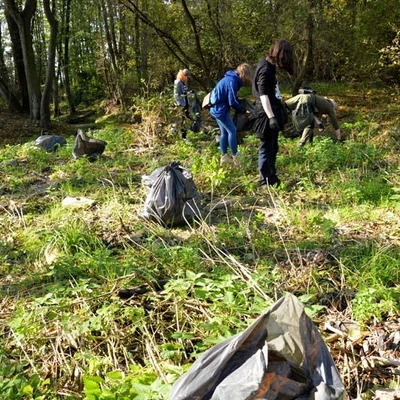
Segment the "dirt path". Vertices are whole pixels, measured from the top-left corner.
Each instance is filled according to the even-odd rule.
[[[29,117],[25,114],[16,113],[12,113],[0,107],[0,147],[9,144],[22,144],[35,139],[40,135],[42,130],[40,126],[31,121]],[[52,125],[50,133],[53,134],[68,135],[73,134],[74,129],[65,124],[57,122],[52,122]]]

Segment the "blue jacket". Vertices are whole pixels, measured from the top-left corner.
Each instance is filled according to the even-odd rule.
[[[211,103],[210,114],[217,118],[224,118],[228,113],[231,107],[235,109],[240,112],[243,108],[238,101],[237,94],[243,83],[242,81],[234,70],[230,70],[225,73],[223,78],[219,81],[212,91],[211,96]]]

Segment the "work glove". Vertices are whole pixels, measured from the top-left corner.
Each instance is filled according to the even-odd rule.
[[[318,124],[318,128],[320,132],[324,130],[324,126],[322,122]]]
[[[241,114],[246,114],[247,110],[244,108],[243,108],[238,112]]]
[[[276,117],[273,117],[269,119],[269,126],[271,130],[279,130],[279,127],[278,122]]]

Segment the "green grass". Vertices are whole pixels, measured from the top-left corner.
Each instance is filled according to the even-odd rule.
[[[68,145],[51,155],[36,149],[31,142],[0,148],[1,181],[0,220],[0,283],[2,312],[0,318],[0,391],[2,399],[89,399],[167,399],[172,384],[207,348],[243,330],[276,300],[288,291],[298,296],[317,325],[326,320],[352,320],[364,329],[399,317],[399,272],[400,190],[398,149],[392,141],[396,118],[373,112],[374,103],[364,107],[360,94],[348,85],[317,83],[317,92],[339,97],[344,116],[341,120],[346,143],[334,143],[329,137],[332,131],[316,135],[313,146],[297,149],[297,140],[280,137],[277,165],[283,184],[269,193],[256,191],[258,139],[249,134],[240,149],[245,161],[239,170],[228,170],[218,167],[219,151],[211,135],[189,132],[190,144],[170,136],[168,123],[174,114],[162,95],[147,99],[136,99],[135,113],[142,113],[142,124],[117,125],[118,117],[103,118],[104,128],[92,133],[108,143],[104,156],[92,163],[85,159],[72,160],[72,138],[68,138]],[[191,171],[202,197],[204,218],[191,226],[168,228],[140,219],[146,194],[140,177],[174,160],[178,160]],[[353,396],[364,372],[355,355],[346,367],[337,362],[347,388]],[[62,203],[67,196],[94,199],[93,205],[80,208],[64,207]],[[373,93],[377,108],[381,108],[382,90]],[[122,297],[125,290],[133,295],[128,298]]]

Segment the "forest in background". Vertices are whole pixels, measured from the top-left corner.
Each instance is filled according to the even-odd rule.
[[[6,105],[12,113],[0,113],[0,397],[6,400],[167,400],[174,382],[209,348],[243,330],[284,293],[296,294],[322,335],[338,369],[349,399],[378,400],[383,392],[394,399],[399,389],[399,311],[400,215],[399,44],[400,36],[398,0],[378,1],[273,1],[237,0],[149,1],[5,0],[0,2],[0,111]],[[345,141],[337,144],[330,139],[331,127],[316,135],[313,145],[299,151],[296,139],[281,135],[277,164],[283,185],[268,193],[257,191],[257,138],[248,133],[240,149],[244,157],[242,168],[225,170],[219,167],[220,154],[210,131],[189,132],[190,143],[177,140],[168,129],[173,118],[172,83],[179,68],[188,67],[194,75],[189,85],[199,92],[208,90],[227,70],[244,61],[255,64],[276,38],[290,39],[295,49],[297,64],[295,76],[281,75],[283,97],[289,97],[304,80],[319,92],[339,100],[339,118]],[[196,225],[170,229],[139,218],[146,195],[141,178],[175,159],[191,170],[202,197],[205,217]],[[59,122],[65,117],[84,114],[95,107],[97,128],[92,135],[108,143],[104,155],[92,163],[86,158],[71,160],[74,143],[73,128]],[[49,154],[35,146],[32,140],[45,131],[65,136],[68,144]],[[76,208],[64,203],[72,198],[90,201]],[[208,122],[208,111],[202,112],[204,127]]]
[[[78,108],[104,99],[123,108],[132,107],[135,97],[171,88],[177,70],[188,67],[193,73],[192,86],[207,91],[227,70],[243,62],[256,64],[274,40],[282,38],[290,40],[295,48],[297,62],[296,75],[280,77],[291,85],[293,94],[303,81],[352,81],[391,85],[399,83],[400,33],[400,10],[397,0],[182,0],[98,0],[89,2],[72,0],[4,0],[0,5],[0,96],[11,110],[27,113],[47,131],[51,128],[51,118],[64,113],[73,115]]]

